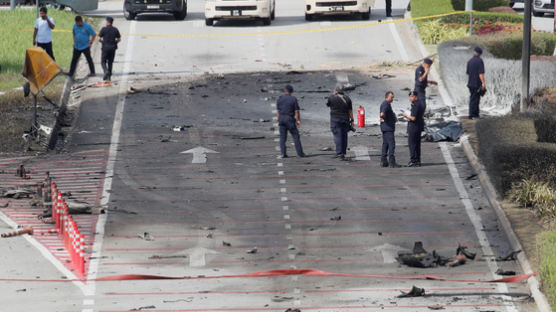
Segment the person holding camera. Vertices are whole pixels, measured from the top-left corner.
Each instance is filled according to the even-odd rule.
[[[52,31],[55,27],[54,19],[47,16],[47,7],[40,7],[40,17],[36,20],[34,25],[33,44],[44,49],[49,56],[55,61],[52,46]]]
[[[353,113],[352,102],[349,96],[345,95],[341,86],[337,86],[334,90],[333,94],[329,97],[326,104],[330,109],[330,119],[331,131],[333,134],[334,140],[336,147],[336,152],[333,158],[339,158],[342,160],[346,160],[345,154],[346,156],[348,141],[348,131],[354,131],[353,124]]]

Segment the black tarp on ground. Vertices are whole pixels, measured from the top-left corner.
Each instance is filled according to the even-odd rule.
[[[457,141],[462,134],[464,133],[462,125],[460,122],[452,121],[447,121],[425,126],[425,139],[428,141],[438,142],[441,141]]]

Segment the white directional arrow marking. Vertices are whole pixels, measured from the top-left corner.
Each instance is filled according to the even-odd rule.
[[[181,152],[183,154],[193,154],[192,164],[193,163],[205,163],[207,162],[207,158],[206,154],[211,153],[219,153],[216,151],[199,146],[189,150]]]
[[[206,258],[207,254],[217,254],[218,252],[202,247],[196,247],[186,250],[187,255],[188,253],[189,255],[189,265],[192,267],[201,267],[206,266]]]
[[[369,151],[368,147],[360,145],[352,148],[353,152],[354,150],[356,160],[370,160]]]

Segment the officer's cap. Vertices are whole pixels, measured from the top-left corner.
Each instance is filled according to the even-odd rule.
[[[418,96],[418,92],[414,90],[409,92],[409,96]]]
[[[111,24],[113,24],[114,19],[112,17],[108,16],[107,18],[106,16],[106,21],[107,21]]]
[[[292,86],[288,84],[288,85],[285,86],[284,89],[285,90],[289,93],[293,93],[294,89],[293,86]]]
[[[478,46],[477,45],[474,49],[474,53],[475,52],[478,54],[482,54],[483,52],[482,48]]]
[[[433,61],[429,58],[425,58],[424,61],[425,64],[432,65],[433,63]]]

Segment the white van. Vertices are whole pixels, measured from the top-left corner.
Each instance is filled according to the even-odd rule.
[[[360,15],[363,20],[367,20],[370,19],[371,11],[371,7],[374,6],[375,0],[305,0],[305,19],[308,21],[313,20],[315,16],[324,15],[351,15],[355,14]]]
[[[275,18],[275,0],[206,0],[205,11],[205,22],[207,26],[213,25],[214,21],[222,19],[261,19],[264,25],[270,25],[272,20]]]

